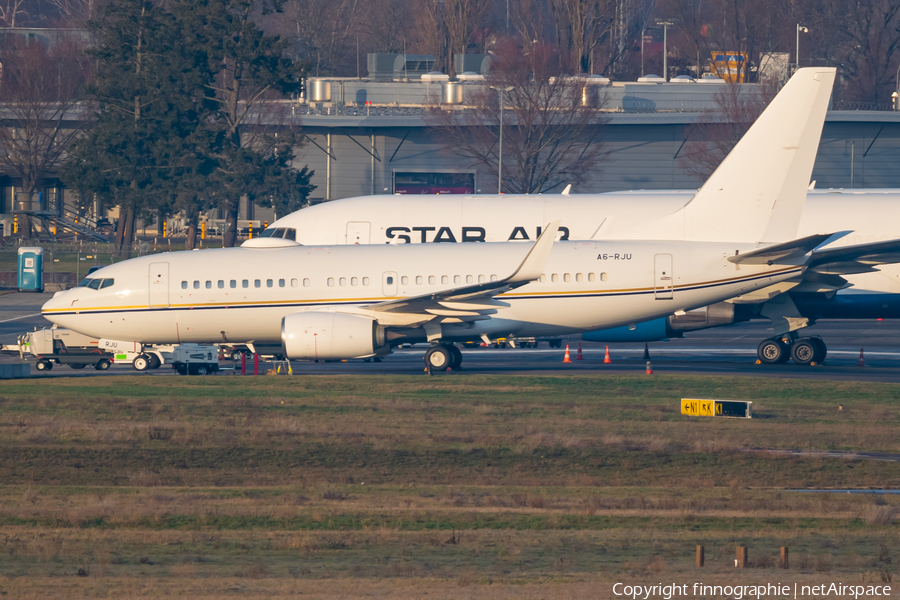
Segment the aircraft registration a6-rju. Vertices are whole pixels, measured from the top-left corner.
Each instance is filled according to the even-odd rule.
[[[790,279],[803,272],[813,250],[833,238],[831,231],[795,239],[835,74],[834,68],[806,68],[798,71],[695,196],[683,209],[641,226],[633,239],[555,242],[560,222],[549,223],[535,243],[303,246],[222,249],[161,254],[128,260],[96,271],[77,288],[56,294],[42,309],[44,316],[58,325],[100,338],[162,344],[187,342],[280,343],[290,359],[343,359],[386,355],[399,343],[431,341],[425,364],[438,369],[458,367],[463,358],[452,342],[507,335],[528,336],[559,335],[619,326],[708,305]],[[747,163],[766,175],[748,182],[744,176]]]

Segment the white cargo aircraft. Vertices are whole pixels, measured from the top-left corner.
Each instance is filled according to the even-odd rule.
[[[835,72],[832,67],[799,70],[693,199],[679,210],[615,240],[555,242],[560,221],[553,221],[529,249],[518,243],[343,246],[278,245],[271,248],[238,248],[162,254],[125,261],[96,271],[77,288],[59,293],[43,307],[43,315],[54,323],[95,337],[155,343],[205,342],[258,343],[281,342],[288,358],[335,359],[385,355],[397,343],[426,340],[432,343],[425,362],[436,369],[460,365],[459,351],[445,342],[513,334],[521,336],[556,335],[624,325],[705,306],[791,280],[821,261],[832,261],[830,251],[815,250],[835,237],[828,231],[795,239]],[[742,178],[748,163],[768,176],[747,182]],[[847,262],[849,248],[841,248],[840,261]]]

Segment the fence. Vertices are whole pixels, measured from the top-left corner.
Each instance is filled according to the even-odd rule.
[[[106,266],[122,260],[115,251],[114,244],[80,240],[67,243],[33,243],[29,240],[10,238],[3,238],[4,245],[0,249],[0,288],[15,288],[17,284],[17,255],[19,246],[40,247],[44,249],[44,284],[64,284],[68,287],[76,285],[87,273],[92,266]],[[183,245],[157,244],[156,250],[152,242],[136,242],[132,257],[183,249]]]

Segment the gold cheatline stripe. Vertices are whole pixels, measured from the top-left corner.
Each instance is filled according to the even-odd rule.
[[[67,312],[85,312],[94,311],[144,309],[158,307],[189,309],[193,307],[236,307],[250,305],[269,305],[273,307],[286,304],[301,304],[347,302],[383,302],[393,300],[412,300],[416,297],[380,297],[378,298],[355,298],[259,301],[202,303],[186,304],[123,306],[53,309],[42,310],[43,313]],[[679,285],[671,288],[656,288],[650,287],[627,289],[570,291],[566,292],[549,292],[507,293],[501,294],[495,297],[536,296],[585,295],[587,294],[602,295],[643,292],[659,289],[665,291],[715,284],[739,281],[743,279],[764,277],[774,275],[798,268],[788,267],[786,268],[752,275]]]

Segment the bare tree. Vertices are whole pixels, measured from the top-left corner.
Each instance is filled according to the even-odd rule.
[[[546,44],[553,34],[555,27],[551,18],[548,3],[543,0],[511,0],[511,26],[515,31],[520,39],[525,52],[530,52],[532,45],[539,43]]]
[[[505,94],[502,174],[504,190],[513,193],[539,193],[557,189],[561,184],[581,182],[597,168],[602,159],[600,137],[602,126],[607,120],[597,108],[582,105],[583,79],[559,77],[559,62],[557,52],[545,45],[535,44],[528,56],[523,55],[514,43],[506,41],[497,45],[487,85],[473,95],[470,112],[451,111],[435,105],[429,109],[429,119],[432,126],[440,129],[447,149],[481,167],[495,177],[499,174],[499,130],[500,118],[499,93]],[[511,88],[508,92],[499,92],[489,86],[504,90]]]
[[[569,68],[581,73],[592,71],[594,50],[605,40],[609,38],[617,21],[617,7],[620,3],[616,0],[550,0],[550,6],[555,19],[558,44],[563,53],[564,68]]]
[[[484,28],[492,7],[492,0],[445,0],[438,2],[431,0],[419,0],[417,4],[417,21],[422,30],[423,45],[437,58],[437,68],[444,68],[452,78],[456,75],[453,59],[454,54],[464,54],[475,39],[479,30]]]
[[[57,19],[64,25],[81,27],[96,16],[101,0],[43,0],[56,14]]]
[[[366,3],[366,12],[364,16],[364,46],[370,47],[374,52],[397,53],[404,51],[404,42],[409,26],[412,0],[378,0]]]
[[[28,22],[32,14],[34,14],[39,10],[37,4],[34,0],[0,0],[0,21],[5,26],[13,28],[17,26],[17,19],[20,27],[23,21]]]
[[[757,85],[751,90],[740,84],[727,83],[713,96],[715,107],[701,111],[696,122],[686,128],[686,142],[681,152],[679,162],[684,171],[702,181],[708,178],[735,146],[777,93],[777,85],[771,81]]]
[[[311,75],[355,76],[357,72],[355,55],[358,37],[365,35],[365,16],[367,4],[361,0],[289,0],[285,5],[283,13],[276,13],[267,17],[264,21],[277,21],[281,25],[265,28],[289,40],[295,40],[294,51],[297,56],[311,64]]]
[[[23,37],[10,36],[5,39],[2,49],[5,65],[0,95],[4,113],[3,123],[0,127],[0,168],[21,180],[21,197],[28,211],[36,210],[35,193],[51,175],[56,174],[70,144],[80,133],[87,121],[76,110],[81,91],[89,76],[90,63],[79,44],[71,37],[59,35],[52,42],[51,47],[32,41],[28,44]]]
[[[843,100],[863,102],[889,102],[891,93],[894,89],[897,65],[900,60],[900,4],[894,0],[862,0],[851,2],[836,0],[826,0],[822,2],[804,2],[804,22],[810,26],[809,39],[800,41],[811,50],[801,51],[801,65],[809,66],[809,56],[820,56],[825,63],[838,65],[841,77],[840,94]]]

